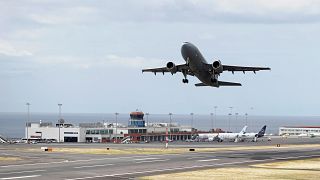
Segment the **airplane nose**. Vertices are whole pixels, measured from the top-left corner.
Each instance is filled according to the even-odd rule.
[[[188,56],[188,54],[189,44],[184,42],[182,46],[181,47],[181,53],[184,59],[186,60]]]
[[[186,52],[188,48],[188,44],[184,43],[183,44],[181,47],[181,52]]]
[[[189,42],[183,42],[183,44],[181,48],[183,50],[187,50],[189,48],[190,44]]]

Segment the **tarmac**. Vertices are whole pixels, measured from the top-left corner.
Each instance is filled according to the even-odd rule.
[[[216,143],[218,142],[173,142],[169,143],[169,148],[193,148],[195,151],[185,153],[157,154],[118,154],[114,155],[98,154],[86,154],[55,152],[54,148],[99,148],[103,149],[107,148],[114,149],[146,148],[164,148],[164,143],[117,144],[90,144],[82,143],[68,144],[64,143],[60,144],[0,144],[0,157],[14,157],[20,160],[10,161],[0,161],[0,180],[21,179],[43,179],[47,180],[52,179],[76,180],[85,179],[94,179],[98,180],[105,179],[137,179],[140,177],[167,173],[184,172],[201,169],[212,169],[224,167],[236,167],[262,163],[313,158],[320,158],[320,138],[285,138],[275,137],[270,141],[265,140],[257,142],[242,142],[238,143],[230,142]],[[221,151],[196,152],[202,148],[225,148]],[[53,147],[53,152],[48,152],[40,151],[41,146]],[[262,147],[255,149],[245,149],[249,147]],[[29,149],[39,149],[39,151],[28,151]],[[280,143],[280,147],[276,146]],[[272,148],[264,148],[267,146]]]

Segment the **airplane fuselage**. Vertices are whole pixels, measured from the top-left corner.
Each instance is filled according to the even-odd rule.
[[[229,141],[234,141],[238,138],[237,137],[241,135],[240,133],[219,133],[217,137],[218,139],[218,141],[228,140]]]
[[[186,43],[183,44],[181,48],[181,53],[183,58],[186,62],[186,63],[197,78],[204,83],[208,85],[214,86],[214,84],[212,81],[212,74],[208,71],[207,67],[206,69],[208,63],[207,62],[199,50],[195,45],[186,42]]]

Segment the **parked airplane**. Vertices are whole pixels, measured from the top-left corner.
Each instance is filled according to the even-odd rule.
[[[8,143],[8,140],[7,140],[0,135],[0,143]]]
[[[199,133],[197,137],[198,139],[206,141],[215,141],[218,135],[218,133]]]
[[[248,126],[244,126],[242,130],[238,133],[218,133],[217,137],[216,135],[216,140],[219,142],[221,142],[225,140],[234,141],[234,142],[238,142],[238,138],[244,135],[246,131],[247,127]]]
[[[301,133],[303,134],[299,134],[298,137],[308,137],[312,138],[316,137],[320,137],[320,133]]]
[[[260,138],[264,136],[265,134],[266,129],[266,125],[264,125],[261,130],[257,133],[245,133],[238,137],[238,140],[245,141],[243,140],[248,140],[248,139],[253,141],[256,142],[258,138]]]
[[[320,137],[320,133],[310,133],[310,136],[311,138],[316,137]]]
[[[156,73],[162,73],[169,72],[173,75],[177,72],[181,72],[185,78],[181,81],[184,83],[188,83],[187,75],[196,76],[201,82],[194,85],[197,86],[210,86],[214,87],[227,86],[241,86],[241,83],[230,82],[218,81],[218,78],[223,71],[230,71],[233,73],[236,71],[241,71],[244,73],[247,71],[252,71],[256,74],[256,71],[265,70],[270,70],[270,67],[251,67],[237,66],[223,65],[220,60],[214,60],[213,64],[208,64],[204,57],[202,55],[197,47],[191,43],[185,41],[181,48],[181,52],[182,56],[186,62],[186,64],[176,65],[172,62],[167,62],[166,67],[147,69],[143,69],[142,72],[153,72],[156,76]]]

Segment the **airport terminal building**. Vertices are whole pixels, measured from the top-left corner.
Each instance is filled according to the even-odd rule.
[[[320,126],[284,126],[279,128],[279,135],[282,136],[280,135],[299,136],[304,135],[308,136],[312,136],[314,134],[320,134]]]
[[[81,123],[76,126],[72,124],[63,122],[65,121],[63,120],[55,124],[43,122],[36,122],[28,123],[25,132],[25,136],[28,140],[35,141],[65,142],[98,142],[102,143],[113,142],[121,142],[130,140],[130,142],[151,141],[165,141],[167,134],[171,140],[184,140],[191,139],[192,133],[192,128],[189,126],[182,126],[176,123],[145,123],[143,112],[132,112],[127,126],[122,125],[118,123]]]

